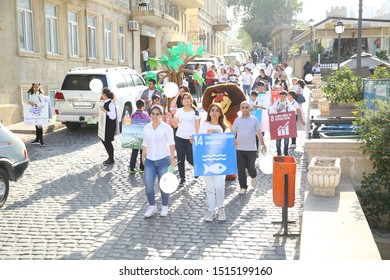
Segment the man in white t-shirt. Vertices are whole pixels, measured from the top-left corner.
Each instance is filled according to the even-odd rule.
[[[146,63],[149,57],[149,48],[147,45],[144,50],[141,52],[142,56],[143,62],[144,71],[150,71],[150,67],[146,65]]]

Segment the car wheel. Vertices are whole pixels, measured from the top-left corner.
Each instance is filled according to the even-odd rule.
[[[78,130],[79,129],[81,125],[80,123],[72,122],[66,122],[65,124],[68,129],[72,131]]]
[[[7,173],[2,169],[0,169],[0,208],[3,207],[7,199],[9,192],[9,179]]]

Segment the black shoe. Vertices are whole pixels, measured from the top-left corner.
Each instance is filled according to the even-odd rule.
[[[113,160],[107,159],[109,160],[104,161],[103,164],[106,165],[114,164],[116,162]]]
[[[45,145],[42,141],[40,144],[41,147],[45,147]]]
[[[30,143],[32,144],[40,144],[39,141],[40,140],[35,140]]]

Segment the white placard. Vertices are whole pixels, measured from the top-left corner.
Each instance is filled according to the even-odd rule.
[[[24,104],[24,124],[27,125],[47,125],[49,122],[49,108],[48,103],[44,102],[37,106],[33,106],[29,104]]]
[[[105,137],[106,121],[106,113],[100,110],[99,112],[98,127],[98,137],[104,141],[105,141]]]

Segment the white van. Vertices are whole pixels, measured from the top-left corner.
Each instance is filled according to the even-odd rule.
[[[103,87],[107,87],[114,93],[116,100],[115,102],[118,108],[118,116],[122,119],[124,115],[129,115],[136,110],[135,101],[139,99],[142,93],[146,88],[144,80],[137,71],[124,67],[115,67],[111,68],[78,68],[72,69],[66,74],[60,90],[55,95],[55,106],[56,120],[63,123],[71,130],[76,130],[83,124],[88,123],[88,120],[93,119],[99,112],[100,108],[103,104],[100,99],[102,95],[91,91],[89,84],[92,79],[98,79],[102,81]]]

